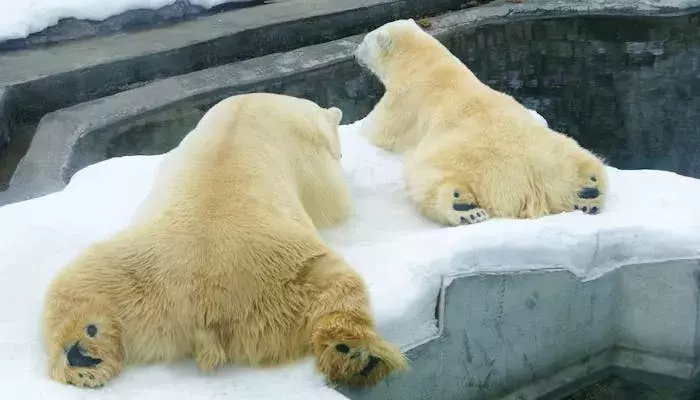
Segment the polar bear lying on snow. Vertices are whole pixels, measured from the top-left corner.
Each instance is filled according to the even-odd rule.
[[[515,218],[533,218],[549,214],[577,210],[594,215],[602,210],[607,187],[603,161],[563,134],[551,130],[533,117],[527,109],[510,96],[492,89],[480,81],[470,70],[436,39],[422,29],[412,20],[400,20],[386,24],[367,34],[355,53],[356,59],[378,76],[385,88],[385,94],[367,117],[363,129],[374,145],[389,151],[405,153],[404,163],[406,184],[409,195],[425,217],[447,226],[480,222],[492,217]]]
[[[152,189],[128,227],[105,241],[92,245],[59,273],[48,289],[45,301],[44,327],[51,379],[83,387],[99,387],[120,373],[126,363],[170,362],[192,356],[202,371],[210,371],[227,362],[263,366],[283,363],[314,354],[318,368],[331,382],[355,386],[371,386],[393,371],[407,368],[405,357],[375,332],[367,292],[360,276],[322,242],[316,229],[344,222],[352,209],[340,166],[338,127],[342,114],[338,108],[325,109],[308,100],[273,94],[248,94],[225,99],[209,110],[176,149],[165,155]]]

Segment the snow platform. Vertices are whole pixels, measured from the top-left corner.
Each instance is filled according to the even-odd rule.
[[[342,128],[343,162],[358,211],[346,225],[322,231],[324,238],[366,279],[380,333],[406,350],[412,362],[412,372],[390,378],[373,389],[335,391],[325,386],[322,378],[314,371],[312,358],[268,371],[230,366],[209,377],[200,376],[193,362],[147,367],[129,367],[122,375],[98,391],[85,391],[48,380],[39,332],[41,300],[50,279],[84,247],[123,228],[149,188],[161,156],[132,156],[112,158],[78,171],[64,190],[41,197],[0,207],[0,308],[0,398],[103,399],[158,399],[179,396],[195,399],[453,399],[510,398],[533,399],[578,379],[616,367],[645,371],[683,379],[691,378],[697,360],[700,239],[700,180],[656,170],[626,171],[608,168],[611,191],[605,212],[594,216],[573,212],[532,220],[492,220],[477,225],[446,228],[429,223],[415,211],[404,194],[400,158],[373,147],[360,134],[361,122]]]

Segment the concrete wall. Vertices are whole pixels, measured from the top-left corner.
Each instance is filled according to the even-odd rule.
[[[693,16],[662,18],[655,17],[615,18],[598,16],[545,20],[520,21],[478,29],[464,35],[444,34],[444,42],[455,54],[471,67],[479,78],[493,87],[513,95],[530,107],[537,110],[548,120],[552,128],[567,133],[586,147],[602,155],[613,165],[626,169],[649,168],[669,170],[700,178],[700,91],[700,78],[697,72],[700,61],[700,13]]]
[[[700,266],[697,261],[678,261],[657,264],[628,266],[591,281],[583,282],[567,271],[544,271],[507,274],[483,274],[458,278],[445,289],[442,321],[444,328],[440,338],[410,351],[413,368],[411,373],[397,376],[373,389],[340,391],[352,400],[408,400],[412,399],[471,400],[500,398],[507,399],[534,400],[562,386],[615,366],[685,379],[691,378],[697,358],[698,332],[698,277]]]

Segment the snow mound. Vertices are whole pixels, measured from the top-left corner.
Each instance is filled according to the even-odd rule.
[[[654,170],[624,171],[608,167],[611,191],[606,211],[596,217],[573,212],[532,220],[493,220],[471,226],[443,228],[426,221],[414,209],[404,192],[400,157],[373,147],[360,133],[362,121],[342,127],[343,163],[356,206],[356,215],[344,226],[323,231],[322,235],[367,281],[379,329],[387,338],[406,348],[437,335],[435,308],[443,278],[467,273],[566,268],[583,279],[591,279],[624,265],[671,260],[700,258],[700,180]],[[40,339],[39,321],[42,297],[51,278],[86,246],[123,228],[147,192],[162,156],[132,156],[109,159],[79,171],[63,191],[31,200],[0,207],[0,371],[0,399],[75,399],[92,397],[97,392],[100,399],[158,399],[165,398],[216,399],[221,398],[252,399],[344,399],[342,395],[326,387],[309,358],[289,366],[262,371],[241,367],[224,368],[211,377],[200,377],[193,362],[130,368],[99,392],[87,391],[55,383],[46,378],[46,362]]]
[[[101,21],[128,11],[140,9],[155,10],[174,4],[181,0],[57,0],[0,0],[0,7],[2,11],[0,15],[0,42],[13,39],[20,39],[55,25],[62,19],[71,18],[86,20]],[[207,9],[227,3],[234,2],[242,2],[242,0],[188,0],[189,4]]]

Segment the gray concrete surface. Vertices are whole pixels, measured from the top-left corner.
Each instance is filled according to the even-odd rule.
[[[0,204],[49,193],[62,188],[76,170],[111,156],[139,152],[143,154],[166,151],[180,139],[212,102],[231,94],[254,90],[279,92],[310,98],[323,104],[339,106],[345,110],[345,122],[362,117],[369,111],[382,91],[377,81],[353,63],[351,54],[363,35],[356,35],[344,39],[301,48],[291,52],[275,54],[164,79],[129,90],[47,114],[40,123],[29,151],[20,163],[11,183],[12,190],[0,194]],[[531,0],[524,6],[506,5],[498,2],[433,18],[431,31],[441,40],[449,42],[457,31],[459,36],[485,25],[502,23],[516,17],[533,18],[555,14],[563,16],[596,13],[626,13],[629,8],[618,3],[591,2],[584,9],[563,1],[553,2]],[[167,120],[176,118],[182,121],[179,129],[157,130],[170,139],[161,139],[163,145],[147,150],[143,140],[124,151],[125,143],[141,129],[141,136],[153,135],[154,128],[160,124],[148,120],[155,115],[155,119]],[[647,6],[642,1],[639,5],[641,11],[668,13],[676,10]],[[452,42],[451,46],[459,46],[460,39]],[[499,48],[496,44],[487,47]]]
[[[442,327],[441,337],[409,352],[413,372],[396,376],[373,389],[340,391],[352,400],[471,399],[535,400],[579,379],[617,367],[685,379],[692,378],[698,358],[698,280],[700,265],[697,261],[678,261],[656,264],[627,266],[592,281],[583,282],[567,271],[553,270],[504,274],[480,274],[455,279],[444,291],[439,316]]]
[[[47,113],[140,86],[151,81],[223,64],[338,38],[363,31],[395,18],[435,13],[464,6],[461,0],[336,0],[331,2],[323,0],[278,0],[273,3],[214,15],[162,28],[79,41],[29,50],[0,53],[0,89],[7,88],[12,94],[10,109],[18,112],[3,113],[2,123],[10,128],[5,130],[4,136],[21,143],[11,151],[24,150],[27,133],[32,134],[40,119]],[[13,173],[18,155],[12,154],[11,159],[0,159],[0,191],[8,180],[4,176]],[[3,199],[0,203],[26,198],[24,191],[15,188],[0,194]],[[58,147],[49,157],[54,158],[65,152]],[[37,184],[46,181],[38,176]],[[46,189],[58,187],[47,184]]]
[[[107,157],[110,151],[110,145],[126,131],[143,126],[160,125],[156,122],[190,116],[177,128],[158,132],[175,137],[165,141],[173,147],[197,121],[209,106],[224,97],[237,93],[256,91],[284,92],[302,97],[310,97],[322,104],[332,104],[347,110],[357,110],[344,115],[344,122],[358,118],[360,113],[367,113],[373,103],[366,82],[374,79],[367,74],[360,71],[349,57],[360,39],[356,37],[284,53],[275,54],[155,82],[149,85],[47,114],[40,122],[29,150],[21,161],[6,193],[0,192],[0,204],[43,195],[63,188],[75,171]],[[332,80],[352,92],[352,73],[358,74],[354,78],[362,89],[356,91],[355,98],[345,96],[343,101],[334,101],[336,96],[328,90],[327,81]],[[163,147],[159,146],[154,152],[162,152]],[[132,153],[137,149],[129,147]]]
[[[155,29],[59,44],[52,47],[0,53],[0,87],[13,87],[23,110],[23,117],[38,119],[47,112],[118,92],[154,80],[263,55],[327,41],[362,32],[396,18],[441,12],[451,9],[460,9],[462,0],[279,0],[272,3],[204,17]]]
[[[46,45],[98,36],[102,36],[127,31],[141,30],[171,23],[179,22],[215,13],[222,10],[252,6],[261,4],[267,0],[229,0],[223,5],[207,10],[200,6],[191,4],[191,0],[176,0],[173,4],[157,9],[135,9],[108,18],[100,21],[71,18],[61,19],[56,25],[49,27],[42,31],[30,34],[28,37],[12,39],[0,42],[0,51],[23,49],[38,45]]]

